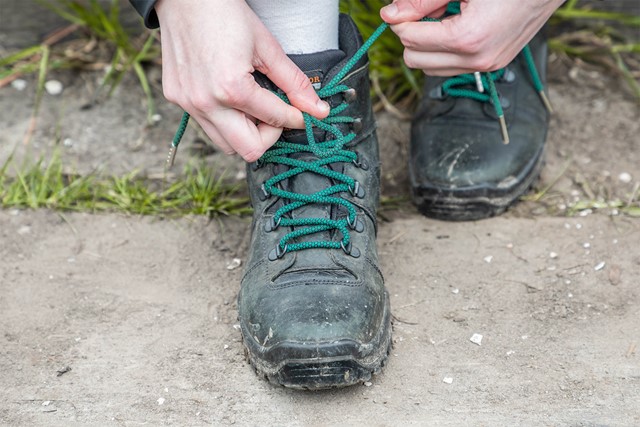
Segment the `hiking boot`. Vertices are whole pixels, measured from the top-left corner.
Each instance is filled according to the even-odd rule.
[[[389,300],[378,265],[376,245],[376,210],[379,200],[379,169],[378,146],[369,92],[368,63],[365,55],[355,62],[351,59],[363,43],[351,18],[340,16],[340,49],[306,55],[291,55],[292,60],[309,76],[320,96],[332,105],[330,117],[321,121],[306,116],[308,130],[286,130],[278,142],[258,161],[247,166],[250,194],[254,211],[251,242],[238,300],[239,320],[248,359],[258,373],[273,383],[295,388],[318,389],[346,386],[369,380],[385,364],[391,344]],[[261,86],[277,90],[264,76],[257,74],[256,78]]]
[[[427,78],[421,103],[412,125],[409,172],[414,203],[424,215],[445,220],[475,220],[500,214],[516,201],[532,184],[538,176],[543,164],[543,155],[548,126],[550,108],[542,86],[545,80],[547,55],[545,41],[540,34],[529,44],[531,53],[524,51],[505,68],[490,74],[498,93],[508,131],[509,143],[504,143],[496,110],[488,94],[490,83],[487,79],[489,73],[482,73],[484,93],[479,92],[473,73],[452,78]]]

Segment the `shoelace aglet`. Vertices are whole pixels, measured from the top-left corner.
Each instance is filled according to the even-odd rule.
[[[484,93],[484,86],[482,81],[481,74],[480,72],[474,72],[474,75],[478,92],[483,93]]]
[[[506,121],[504,115],[502,115],[498,117],[501,129],[502,136],[503,142],[505,145],[509,144],[510,140],[507,127]]]
[[[178,147],[176,145],[172,144],[171,145],[169,153],[169,154],[167,158],[166,165],[168,170],[172,168],[175,162],[175,159],[177,152]]]
[[[551,103],[544,90],[540,90],[538,93],[545,107],[550,114],[554,112],[554,110]]]

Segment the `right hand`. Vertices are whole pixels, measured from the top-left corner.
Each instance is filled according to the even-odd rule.
[[[329,115],[329,105],[319,99],[308,78],[286,55],[277,41],[243,0],[159,0],[155,7],[161,26],[163,77],[163,92],[168,100],[179,105],[196,120],[214,143],[227,154],[237,153],[248,162],[255,161],[278,140],[284,128],[304,129],[302,110],[319,119]],[[291,106],[285,103],[270,91],[259,86],[251,74],[255,71],[263,73],[288,96]]]

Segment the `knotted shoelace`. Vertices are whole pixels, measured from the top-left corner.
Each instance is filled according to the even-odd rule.
[[[352,131],[343,134],[338,125],[355,123],[355,118],[342,114],[349,106],[348,101],[331,108],[329,115],[321,120],[303,112],[308,145],[279,140],[256,162],[260,167],[266,164],[281,164],[290,167],[284,172],[275,174],[261,186],[265,197],[275,196],[286,202],[274,213],[272,229],[282,226],[293,229],[281,238],[275,251],[277,258],[283,257],[284,253],[314,248],[341,249],[357,257],[356,251],[352,251],[350,230],[358,229],[356,206],[349,200],[342,197],[341,193],[348,193],[355,197],[364,197],[364,193],[358,182],[348,175],[331,169],[328,165],[339,163],[358,163],[358,155],[345,146],[358,136]],[[474,99],[479,102],[488,102],[492,104],[500,121],[504,142],[508,144],[508,135],[503,112],[495,82],[503,77],[505,68],[497,71],[459,75],[446,80],[442,85],[443,94],[454,97]],[[349,87],[340,83],[390,25],[383,22],[328,84],[317,91],[318,98],[325,99],[349,91]],[[312,173],[326,177],[336,184],[312,194],[303,194],[282,189],[278,184],[303,173]],[[347,216],[339,219],[321,218],[293,218],[290,214],[297,209],[310,204],[333,205],[345,208]],[[551,107],[546,96],[529,47],[525,46],[522,53],[533,83],[547,108],[551,111]],[[171,167],[190,117],[185,111],[172,143],[168,163]],[[336,230],[343,236],[340,240],[310,240],[296,242],[300,237]],[[460,13],[460,2],[449,2],[445,17]],[[323,141],[315,141],[314,128],[321,129],[334,138]],[[293,158],[295,154],[311,153],[315,159],[310,161]],[[286,95],[277,94],[283,101],[290,103]],[[423,18],[428,22],[437,22],[439,19]]]

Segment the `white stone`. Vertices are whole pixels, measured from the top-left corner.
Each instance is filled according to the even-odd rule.
[[[444,379],[443,377],[443,382],[447,384],[452,384],[453,382],[453,378],[449,377],[445,377]]]
[[[165,401],[165,399],[161,397],[157,400],[158,405],[163,405]]]
[[[602,270],[605,266],[607,264],[603,261],[599,263],[594,267],[595,272],[596,271]]]
[[[56,80],[50,80],[46,82],[45,83],[44,88],[49,95],[51,95],[55,96],[61,94],[63,90],[63,86],[61,82]]]
[[[626,183],[627,183],[631,182],[632,178],[632,177],[629,173],[625,172],[623,172],[619,174],[618,178],[621,182]]]
[[[25,80],[21,79],[16,79],[11,82],[11,86],[18,91],[22,91],[27,87],[27,83]]]
[[[234,270],[240,267],[242,261],[238,258],[233,258],[233,260],[226,266],[227,270]]]
[[[491,263],[493,259],[493,256],[491,255],[484,257],[484,261],[487,263]]]
[[[471,336],[470,340],[471,342],[480,346],[482,342],[483,338],[483,335],[476,333],[475,333]]]

